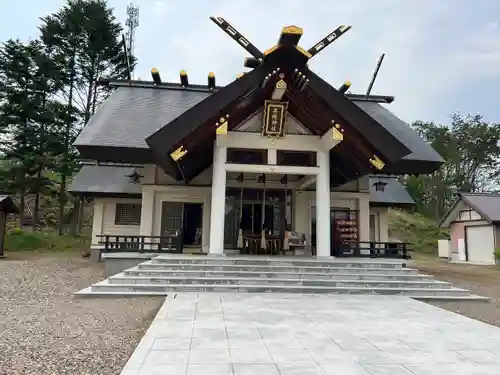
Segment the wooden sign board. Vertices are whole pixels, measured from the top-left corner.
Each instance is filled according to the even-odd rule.
[[[287,115],[288,102],[275,101],[271,100],[266,100],[265,102],[263,119],[262,130],[262,136],[275,137],[281,138],[284,137],[285,133],[286,113]]]

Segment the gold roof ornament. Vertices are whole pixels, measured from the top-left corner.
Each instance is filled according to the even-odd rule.
[[[279,89],[285,89],[287,88],[287,84],[286,83],[283,79],[280,79],[276,84],[276,88]]]
[[[227,135],[228,131],[228,122],[224,122],[216,128],[216,135]]]
[[[293,25],[289,25],[291,26],[287,26],[283,27],[281,33],[284,34],[290,34],[299,35],[303,35],[303,29],[300,27]]]
[[[180,147],[170,154],[171,158],[175,161],[177,161],[181,159],[188,151],[183,148],[185,147],[181,145]]]
[[[180,146],[179,148],[170,154],[170,157],[175,161],[177,161],[181,159],[187,154],[187,150],[184,149],[184,146]]]
[[[339,124],[335,124],[335,125],[332,129],[332,136],[333,140],[335,140],[342,141],[344,138],[344,133],[343,135],[344,130],[341,128]]]
[[[378,156],[374,155],[373,158],[370,158],[369,161],[376,169],[381,170],[384,168],[385,164]]]

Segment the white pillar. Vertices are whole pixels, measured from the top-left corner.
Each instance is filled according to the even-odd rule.
[[[154,225],[156,220],[161,220],[161,212],[156,218],[154,205],[155,203],[155,191],[153,186],[144,186],[143,184],[142,189],[141,216],[140,231],[140,236],[153,236],[153,231]],[[151,249],[153,245],[145,245],[145,249]],[[146,242],[153,242],[149,239],[146,239]]]
[[[358,241],[365,242],[370,242],[370,222],[369,215],[370,217],[369,198],[369,194],[365,194],[358,198],[358,213],[359,217],[358,218],[359,232]]]
[[[380,229],[379,237],[379,241],[382,242],[388,242],[389,240],[388,231],[389,233],[388,226],[388,210],[387,208],[383,208],[378,212],[379,224],[379,231]]]
[[[213,174],[212,179],[210,227],[210,231],[209,254],[214,255],[224,255],[224,232],[225,210],[226,182],[226,174],[225,165],[227,157],[227,148],[218,146],[216,144],[214,148]]]
[[[330,205],[330,181],[329,152],[323,151],[317,151],[317,160],[319,171],[316,181],[316,241],[317,257],[330,257],[331,239],[331,228]]]
[[[103,231],[104,214],[105,204],[102,199],[95,199],[93,203],[93,215],[92,236],[92,240],[91,247],[101,248],[99,242],[105,240],[97,236],[105,234]]]

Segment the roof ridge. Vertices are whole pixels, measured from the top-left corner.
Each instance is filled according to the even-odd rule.
[[[463,195],[467,195],[484,196],[496,196],[500,197],[500,192],[461,192],[459,194]]]

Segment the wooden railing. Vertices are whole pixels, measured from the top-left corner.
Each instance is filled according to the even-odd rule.
[[[178,231],[171,234],[159,236],[124,235],[98,235],[97,237],[100,239],[99,244],[104,246],[101,252],[137,252],[142,253],[146,252],[151,253],[182,253],[183,249],[183,239],[182,232]]]
[[[346,241],[341,243],[337,252],[336,256],[345,257],[360,257],[383,258],[411,259],[410,253],[413,251],[410,243],[400,242],[375,242],[371,241],[361,242]]]

